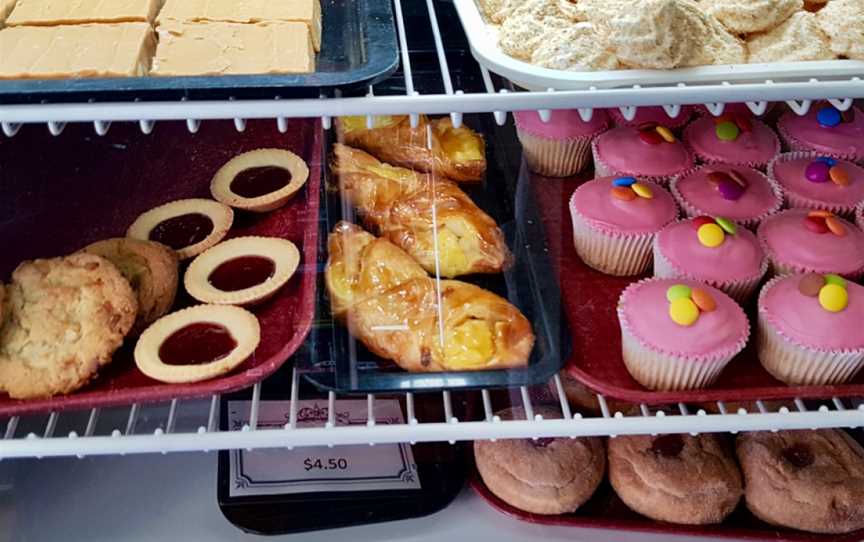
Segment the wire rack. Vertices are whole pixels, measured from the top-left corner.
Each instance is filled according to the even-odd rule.
[[[549,420],[535,414],[529,389],[512,390],[526,412],[525,420],[502,421],[494,415],[490,390],[467,392],[467,400],[483,404],[478,415],[461,418],[454,415],[454,398],[445,390],[438,399],[407,393],[401,398],[406,412],[406,424],[376,425],[373,415],[376,396],[367,396],[369,415],[366,426],[339,426],[333,416],[319,427],[297,427],[296,404],[301,397],[298,371],[292,373],[289,397],[293,405],[288,422],[280,429],[258,428],[261,384],[252,389],[248,424],[238,430],[219,430],[220,397],[147,405],[69,413],[52,412],[45,417],[11,418],[5,421],[0,458],[94,455],[409,442],[638,434],[720,432],[864,426],[864,403],[832,397],[818,404],[797,399],[774,410],[761,400],[743,408],[718,402],[711,413],[681,403],[660,409],[639,404],[625,413],[611,410],[605,397],[596,395],[600,413],[589,417],[571,411],[557,375],[550,384],[563,417]],[[799,115],[806,114],[815,100],[828,100],[840,110],[849,110],[854,100],[864,97],[864,81],[861,77],[778,81],[663,86],[535,92],[518,91],[480,65],[483,91],[467,92],[455,86],[444,41],[464,37],[452,22],[442,30],[434,0],[425,0],[425,17],[431,31],[443,93],[420,94],[415,86],[411,49],[401,0],[394,0],[402,67],[404,95],[377,96],[372,86],[365,96],[343,97],[336,93],[316,99],[286,100],[247,100],[83,103],[0,105],[0,132],[12,138],[23,124],[45,123],[50,134],[58,136],[69,122],[91,122],[97,135],[105,135],[113,122],[137,122],[142,132],[149,135],[158,121],[184,120],[191,134],[198,131],[203,120],[232,119],[238,132],[244,131],[248,119],[274,119],[280,131],[287,131],[289,117],[321,117],[323,128],[330,129],[332,116],[368,115],[393,114],[410,114],[414,123],[419,113],[449,114],[458,127],[464,113],[491,113],[499,125],[506,124],[510,111],[535,109],[548,121],[550,109],[577,108],[583,119],[589,120],[595,108],[618,107],[625,118],[632,119],[640,106],[663,106],[672,118],[678,115],[683,104],[704,104],[711,114],[721,116],[726,104],[745,102],[756,115],[764,112],[770,102],[784,101]],[[442,419],[419,421],[414,412],[417,400],[442,402]],[[332,391],[325,398],[331,414],[337,397]]]

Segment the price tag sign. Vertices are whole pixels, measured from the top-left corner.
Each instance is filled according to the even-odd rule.
[[[293,449],[237,450],[230,452],[230,497],[318,492],[330,492],[420,489],[420,483],[411,448],[409,444],[388,444],[371,447],[367,445],[323,447],[306,447]],[[260,405],[258,427],[263,430],[281,430],[289,419],[290,401],[262,401]],[[343,400],[335,402],[334,418],[337,426],[354,425],[365,425],[367,421],[367,403],[363,400]],[[328,401],[304,400],[298,402],[297,427],[321,427],[329,420]],[[375,403],[376,424],[403,424],[403,415],[397,400],[380,400]],[[231,401],[228,406],[229,423],[232,430],[238,430],[248,423],[250,401]]]

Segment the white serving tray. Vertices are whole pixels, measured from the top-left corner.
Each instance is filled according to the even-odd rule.
[[[600,88],[630,87],[634,85],[653,86],[674,86],[679,84],[740,83],[752,83],[769,81],[846,79],[856,76],[864,76],[864,61],[840,60],[758,64],[718,65],[667,70],[567,71],[544,68],[510,57],[498,47],[496,27],[487,23],[475,0],[453,0],[471,47],[472,54],[479,63],[490,71],[507,78],[517,85],[529,90],[584,90],[592,87]]]

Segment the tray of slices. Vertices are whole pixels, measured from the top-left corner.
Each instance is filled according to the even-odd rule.
[[[457,129],[448,118],[422,118],[413,129],[407,116],[376,117],[369,126],[365,117],[343,117],[337,121],[336,141],[332,146],[322,223],[328,246],[321,251],[323,266],[319,319],[306,377],[320,387],[345,393],[368,393],[490,387],[544,382],[559,370],[567,344],[561,344],[559,295],[552,274],[535,205],[523,178],[517,178],[518,164],[507,150],[515,141],[493,130],[490,119],[470,117]],[[495,140],[488,143],[473,127]]]
[[[164,123],[151,135],[142,134],[136,124],[116,124],[101,138],[87,132],[86,125],[71,125],[56,138],[37,126],[23,128],[16,137],[0,141],[2,201],[0,284],[0,414],[9,415],[198,397],[240,389],[262,380],[288,360],[308,334],[314,315],[322,134],[317,121],[290,121],[284,134],[272,122],[250,122],[241,134],[230,121],[206,123],[197,134],[190,134],[183,123]]]
[[[0,56],[0,100],[6,103],[54,100],[145,98],[284,97],[317,96],[320,88],[363,88],[391,74],[399,64],[391,2],[383,0],[361,0],[353,2],[330,0],[243,1],[133,0],[121,3],[107,3],[94,0],[56,3],[51,0],[4,0],[0,5],[0,50],[10,53]]]
[[[678,536],[738,540],[800,542],[854,542],[864,537],[864,453],[859,434],[838,429],[691,435],[685,434],[622,436],[607,439],[596,437],[497,440],[473,442],[475,470],[470,485],[492,508],[519,520],[542,525],[650,533],[674,539]],[[560,417],[560,408],[538,405],[533,411],[547,419]],[[521,406],[497,412],[503,420],[524,418]]]
[[[483,66],[529,90],[569,90],[686,83],[759,82],[770,80],[853,77],[864,71],[864,44],[857,29],[864,20],[864,8],[854,0],[823,2],[796,1],[758,2],[748,1],[700,3],[687,0],[643,0],[621,1],[597,0],[533,0],[525,1],[453,0],[475,58]]]

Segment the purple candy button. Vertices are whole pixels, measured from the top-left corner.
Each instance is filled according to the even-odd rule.
[[[720,194],[724,199],[733,201],[741,198],[745,190],[741,185],[733,181],[724,179],[718,183],[717,188]]]
[[[807,167],[805,171],[805,175],[808,180],[815,183],[826,183],[830,178],[830,167],[826,162],[817,160],[818,161],[811,162]]]

